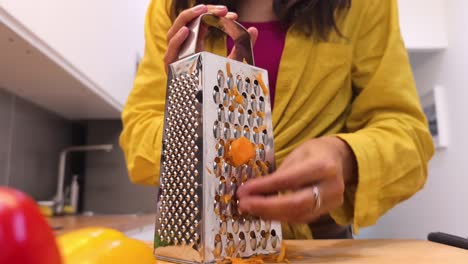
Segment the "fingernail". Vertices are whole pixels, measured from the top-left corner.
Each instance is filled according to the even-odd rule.
[[[238,15],[234,12],[228,12],[226,16],[230,17],[234,17]]]
[[[190,30],[188,28],[184,26],[185,27],[183,27],[178,31],[182,33],[180,34],[184,34],[188,32]]]
[[[193,8],[192,10],[196,12],[200,11],[206,8],[206,6],[202,4],[198,5],[194,7]]]
[[[217,9],[222,10],[227,9],[227,7],[223,5],[218,5],[214,7]]]

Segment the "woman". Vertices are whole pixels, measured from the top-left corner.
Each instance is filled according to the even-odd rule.
[[[427,165],[435,150],[420,106],[407,55],[400,33],[396,0],[381,1],[361,0],[335,0],[194,1],[197,5],[191,8],[188,1],[152,0],[146,20],[146,52],[132,91],[123,113],[124,129],[121,136],[121,145],[125,153],[131,180],[135,183],[158,185],[166,80],[165,67],[175,60],[179,49],[188,34],[187,23],[199,15],[207,12],[237,20],[246,26],[253,40],[257,40],[255,47],[256,66],[268,69],[273,109],[273,122],[278,170],[267,177],[250,181],[237,191],[241,210],[264,218],[283,221],[283,236],[290,239],[331,238],[352,238],[350,225],[356,234],[359,228],[372,225],[385,213],[399,203],[409,198],[424,186],[427,175]],[[233,44],[219,38],[207,44],[206,50],[226,56]],[[280,196],[267,196],[263,195],[292,189],[296,191]]]

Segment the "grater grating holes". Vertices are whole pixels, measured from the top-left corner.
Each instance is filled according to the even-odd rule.
[[[195,214],[194,219],[199,217],[199,212],[193,195],[186,194],[195,192],[188,191],[191,186],[198,186],[194,176],[198,176],[195,166],[198,162],[195,156],[198,149],[193,147],[198,136],[196,129],[198,126],[199,111],[197,111],[196,104],[202,100],[198,91],[198,78],[196,73],[191,75],[183,75],[176,79],[172,80],[169,87],[167,100],[166,133],[163,145],[164,152],[161,158],[162,162],[161,172],[161,182],[162,194],[160,198],[162,206],[159,208],[161,212],[161,219],[157,220],[162,223],[157,233],[162,235],[160,239],[170,244],[186,243],[188,241],[194,241],[192,235],[196,232],[187,232],[187,229],[194,228],[189,221],[184,224],[183,220],[186,216],[183,211],[188,208],[192,207]],[[189,150],[190,158],[186,155]]]

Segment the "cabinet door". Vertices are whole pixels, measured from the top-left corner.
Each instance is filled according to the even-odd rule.
[[[446,0],[399,0],[399,11],[402,34],[407,47],[411,51],[416,51],[439,50],[447,47],[446,22]]]
[[[3,8],[25,27],[55,51],[66,63],[70,64],[89,79],[97,89],[96,93],[111,98],[120,109],[123,105],[132,87],[136,69],[137,57],[142,55],[144,40],[143,30],[144,18],[149,0],[76,0],[72,1],[50,0],[33,1],[29,0],[1,0]]]

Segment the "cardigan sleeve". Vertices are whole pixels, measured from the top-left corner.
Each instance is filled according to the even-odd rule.
[[[124,107],[122,115],[123,129],[119,141],[120,145],[125,157],[129,176],[131,181],[136,184],[155,185],[159,185],[159,166],[161,155],[163,124],[165,101],[166,86],[167,78],[163,58],[167,47],[166,34],[171,26],[172,22],[170,16],[170,1],[166,0],[152,0],[148,9],[145,21],[145,52],[134,82],[134,86]]]
[[[346,190],[344,206],[332,212],[332,217],[340,224],[353,224],[354,232],[358,234],[359,228],[375,224],[382,215],[399,203],[411,197],[425,185],[428,172],[428,163],[435,151],[425,116],[421,108],[407,53],[400,31],[399,24],[397,0],[387,1],[368,1],[368,9],[359,30],[359,34],[355,43],[352,70],[352,79],[355,95],[351,112],[346,122],[346,131],[338,136],[346,142],[354,152],[358,168],[358,185]]]

